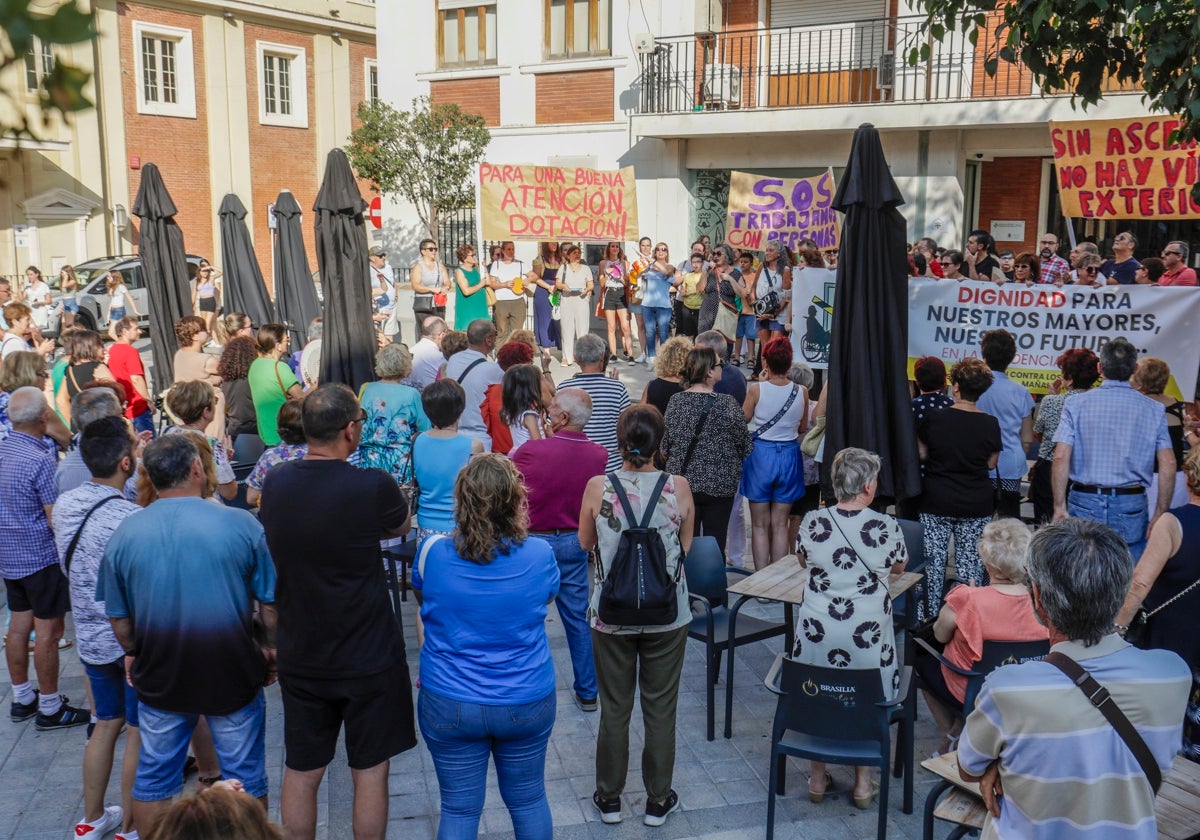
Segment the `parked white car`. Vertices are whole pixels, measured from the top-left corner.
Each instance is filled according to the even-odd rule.
[[[106,286],[106,280],[110,270],[119,270],[140,314],[139,322],[143,327],[148,324],[150,307],[141,259],[136,255],[120,257],[107,257],[90,260],[74,267],[79,283],[77,298],[79,308],[75,323],[80,327],[101,332],[107,331],[109,325],[108,314],[109,297]],[[57,336],[60,331],[62,307],[61,302],[62,294],[55,276],[52,283],[52,295],[55,305],[49,309],[49,323],[39,326],[44,335]],[[193,255],[187,255],[189,281],[194,282],[201,258]]]

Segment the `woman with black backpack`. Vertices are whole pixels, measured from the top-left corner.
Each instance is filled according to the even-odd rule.
[[[598,548],[593,591],[588,610],[598,682],[601,716],[597,739],[595,804],[604,823],[618,823],[622,819],[620,798],[628,770],[628,727],[636,685],[640,686],[645,731],[642,764],[647,801],[644,824],[659,827],[680,803],[671,785],[675,758],[676,707],[690,615],[683,561],[693,539],[694,505],[687,479],[656,470],[653,460],[663,436],[663,418],[657,408],[641,403],[625,410],[618,419],[617,436],[623,463],[618,471],[591,479],[585,492],[579,522],[579,540],[584,549]]]

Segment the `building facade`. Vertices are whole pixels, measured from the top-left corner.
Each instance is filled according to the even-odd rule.
[[[971,229],[995,230],[998,247],[1034,251],[1042,229],[1065,231],[1054,184],[1048,121],[1131,117],[1146,113],[1138,92],[1114,89],[1084,115],[1064,96],[1042,97],[1024,68],[1002,64],[994,77],[983,72],[985,31],[978,50],[958,33],[934,43],[920,30],[919,20],[902,0],[557,0],[413,0],[379,7],[380,32],[392,31],[403,22],[416,36],[408,39],[409,50],[383,51],[380,64],[382,96],[403,108],[417,95],[454,102],[486,116],[494,137],[486,159],[498,163],[636,167],[641,232],[681,248],[702,232],[722,240],[730,171],[737,170],[784,177],[807,177],[831,167],[840,176],[856,126],[869,121],[879,128],[894,177],[907,199],[903,208],[912,240],[928,235],[947,247],[961,247]],[[1114,224],[1078,222],[1076,233],[1103,241],[1115,234]],[[405,207],[392,206],[395,232],[406,232],[412,217]],[[909,52],[929,43],[929,58],[910,65]],[[1190,226],[1171,234],[1192,240]],[[401,238],[391,250],[416,244]]]
[[[28,263],[54,274],[61,265],[136,251],[138,219],[131,214],[144,164],[156,163],[176,205],[187,251],[221,262],[218,207],[226,193],[236,193],[248,210],[247,221],[265,278],[271,283],[271,236],[268,207],[282,189],[291,189],[303,209],[313,206],[328,150],[347,143],[357,105],[377,92],[374,3],[357,0],[230,0],[136,0],[93,0],[91,7],[98,36],[93,43],[62,50],[62,56],[94,73],[90,94],[97,107],[65,123],[52,123],[36,142],[0,143],[0,171],[9,187],[0,204],[0,274],[19,274]],[[37,54],[25,83],[30,103],[36,94],[37,62],[53,60]],[[305,236],[313,259],[312,225],[306,221]]]

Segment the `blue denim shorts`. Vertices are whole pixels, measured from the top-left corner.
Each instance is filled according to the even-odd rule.
[[[199,715],[165,711],[140,703],[139,710],[141,745],[137,773],[132,793],[134,799],[146,802],[167,800],[179,794],[183,787],[183,773],[190,740]],[[261,689],[254,699],[243,708],[224,716],[205,716],[211,731],[222,774],[226,778],[241,781],[247,793],[256,798],[267,796],[268,786],[265,762],[265,698]]]
[[[73,297],[69,298],[63,298],[62,303],[63,309],[67,312],[78,313],[79,309],[77,298]]]
[[[791,504],[806,494],[798,444],[796,440],[784,441],[759,440],[754,441],[754,449],[744,460],[740,489],[743,496],[752,503],[775,502]]]
[[[753,340],[757,340],[758,323],[757,318],[753,315],[747,315],[743,314],[738,316],[736,338]]]
[[[115,322],[120,320],[126,316],[126,307],[114,307],[109,310],[109,322]]]
[[[139,705],[136,693],[126,680],[123,657],[114,662],[102,665],[83,664],[91,687],[96,717],[100,720],[109,720],[124,719],[129,727],[138,727],[138,711]]]

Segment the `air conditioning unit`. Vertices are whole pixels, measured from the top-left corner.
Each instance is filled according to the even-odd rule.
[[[896,68],[895,52],[888,51],[881,54],[878,63],[876,82],[876,88],[884,90],[893,88],[895,82]]]
[[[740,105],[742,96],[742,72],[740,67],[730,64],[711,64],[705,66],[704,72],[703,95],[705,103],[727,107],[733,105]]]

